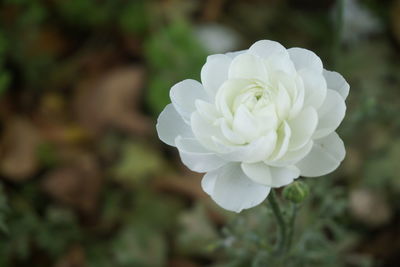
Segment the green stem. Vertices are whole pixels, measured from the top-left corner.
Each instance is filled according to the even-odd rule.
[[[277,220],[280,231],[280,236],[278,240],[278,244],[277,249],[279,253],[282,253],[285,247],[286,241],[286,224],[282,213],[276,198],[274,190],[271,190],[268,200],[276,219]]]
[[[295,225],[295,221],[297,214],[298,209],[298,205],[296,204],[292,204],[292,212],[291,217],[289,222],[289,226],[287,242],[287,249],[290,250],[291,248],[294,232]]]

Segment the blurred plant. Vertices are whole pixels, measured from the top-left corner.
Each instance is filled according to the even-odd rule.
[[[151,72],[148,95],[147,93],[147,100],[152,111],[157,114],[170,102],[169,97],[169,90],[176,81],[184,79],[199,79],[199,75],[201,67],[205,62],[206,54],[204,50],[199,44],[187,22],[182,19],[175,19],[166,26],[159,29],[150,36],[146,44],[146,55],[149,61]]]

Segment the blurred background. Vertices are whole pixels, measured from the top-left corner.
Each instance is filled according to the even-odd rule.
[[[0,266],[54,266],[58,267],[109,266],[172,266],[185,267],[208,266],[276,266],[263,249],[276,235],[276,224],[265,204],[238,215],[221,210],[202,191],[200,184],[201,174],[192,173],[181,164],[177,151],[159,141],[155,131],[155,122],[159,113],[169,101],[169,87],[184,78],[199,79],[200,70],[208,54],[245,49],[259,39],[274,39],[287,47],[298,46],[313,50],[322,58],[325,68],[341,72],[351,86],[347,116],[338,131],[346,143],[347,156],[340,168],[332,174],[316,179],[300,179],[309,184],[312,193],[299,212],[294,251],[287,266],[400,266],[400,0],[394,0],[257,0],[3,0],[0,4]]]

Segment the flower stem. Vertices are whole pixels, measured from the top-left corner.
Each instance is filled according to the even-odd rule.
[[[298,205],[296,204],[292,204],[292,212],[289,223],[289,227],[287,241],[287,250],[290,250],[291,248],[294,233],[295,221],[297,215],[298,207]]]
[[[280,231],[280,235],[278,241],[277,252],[281,253],[285,250],[287,236],[285,235],[287,234],[286,229],[286,224],[281,210],[277,201],[276,196],[274,190],[271,190],[270,194],[268,198],[268,201],[271,206],[273,212],[278,223],[278,224]]]

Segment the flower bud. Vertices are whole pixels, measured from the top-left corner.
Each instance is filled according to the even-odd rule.
[[[297,204],[302,202],[305,198],[307,198],[309,194],[309,190],[308,186],[304,182],[296,181],[284,188],[283,193],[284,198],[292,202]]]

